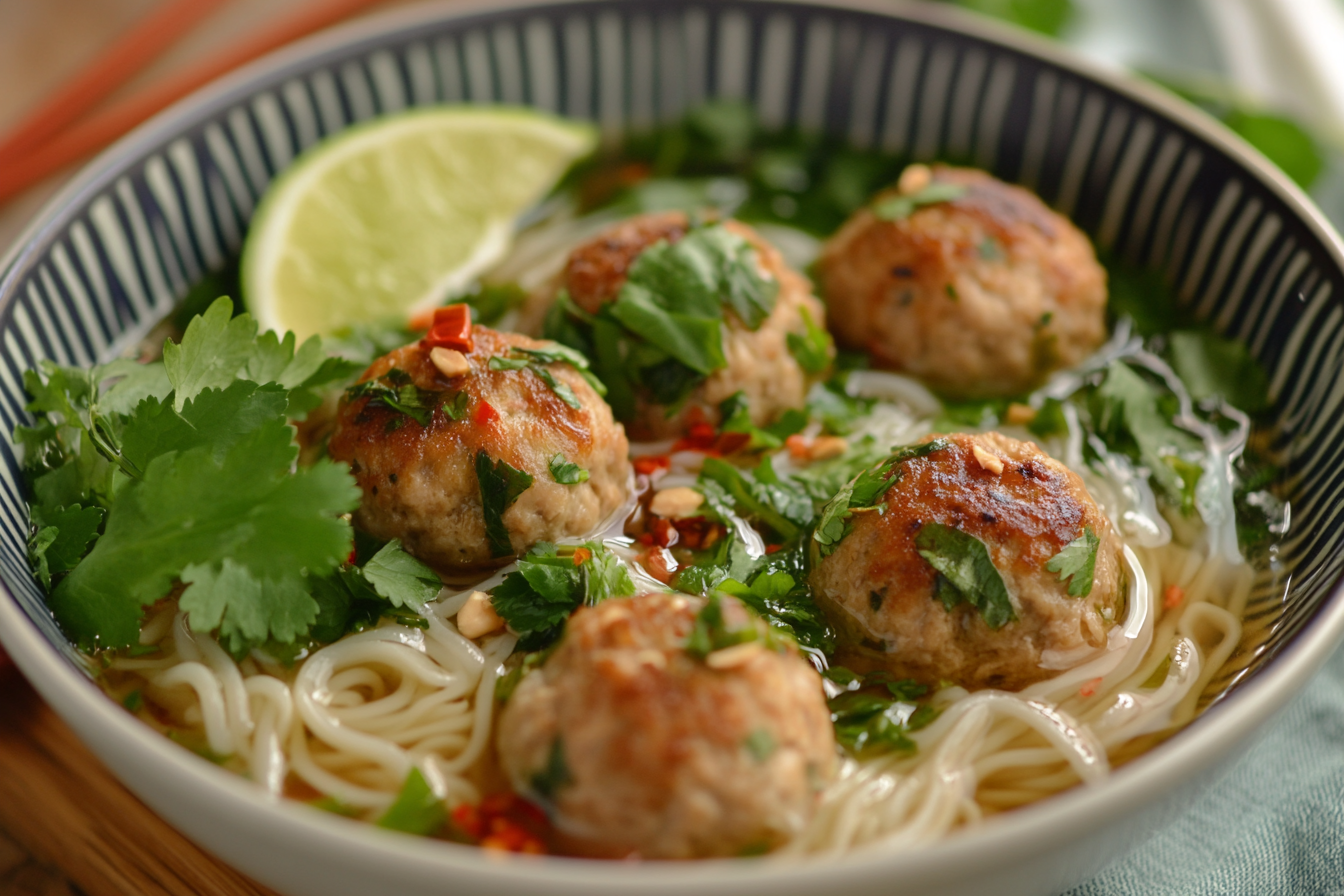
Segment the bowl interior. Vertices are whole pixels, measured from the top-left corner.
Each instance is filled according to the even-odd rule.
[[[1326,605],[1344,569],[1344,424],[1341,355],[1344,351],[1344,258],[1339,241],[1295,188],[1231,135],[1179,102],[1059,59],[1045,45],[980,30],[933,12],[886,13],[776,2],[688,5],[680,2],[599,0],[459,16],[416,11],[373,29],[349,30],[257,64],[163,115],[105,154],[46,210],[0,267],[0,578],[13,601],[73,667],[85,669],[49,615],[27,564],[28,517],[13,426],[28,422],[22,375],[44,358],[78,366],[109,359],[140,338],[199,278],[236,258],[247,223],[267,183],[304,148],[359,121],[409,107],[443,102],[518,103],[596,122],[607,139],[643,132],[710,98],[750,102],[765,127],[823,133],[911,160],[939,159],[971,164],[1031,188],[1090,234],[1099,249],[1162,274],[1181,303],[1219,331],[1244,341],[1269,372],[1293,523],[1280,552],[1281,575],[1262,577],[1250,601],[1244,647],[1204,695],[1217,701],[1280,653]]]

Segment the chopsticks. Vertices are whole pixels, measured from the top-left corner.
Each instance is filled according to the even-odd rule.
[[[101,149],[174,102],[221,75],[283,45],[334,24],[382,0],[316,0],[295,13],[201,63],[81,121],[77,119],[155,59],[175,41],[227,0],[168,0],[161,7],[58,90],[44,106],[0,141],[0,202],[18,194],[49,175]]]

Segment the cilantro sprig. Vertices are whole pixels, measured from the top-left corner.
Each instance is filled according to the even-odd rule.
[[[492,460],[486,451],[482,450],[477,453],[475,460],[475,470],[478,482],[487,537],[492,555],[496,557],[506,557],[514,554],[509,531],[502,518],[505,511],[534,483],[534,476],[513,467],[504,460]]]
[[[968,192],[966,185],[934,181],[915,193],[887,197],[879,200],[873,207],[873,214],[882,221],[899,221],[907,218],[917,210],[927,206],[950,202],[960,199]]]
[[[116,648],[136,643],[142,608],[182,586],[180,602],[196,632],[216,631],[234,653],[266,643],[292,644],[307,635],[320,614],[312,582],[336,570],[350,550],[351,528],[340,515],[355,508],[360,494],[347,470],[326,460],[295,471],[297,453],[289,420],[319,403],[321,390],[346,380],[356,372],[351,363],[327,357],[320,340],[311,339],[297,347],[293,336],[259,335],[250,315],[234,316],[231,300],[219,299],[188,324],[181,342],[165,344],[163,361],[142,365],[123,360],[84,371],[47,364],[26,376],[36,423],[19,431],[33,497],[32,560],[39,579],[52,588],[48,605],[71,639],[85,648]]]
[[[583,408],[573,390],[569,385],[558,380],[545,365],[552,363],[566,363],[575,368],[599,395],[606,395],[607,388],[591,371],[589,361],[582,354],[567,346],[557,343],[553,343],[546,347],[538,349],[519,347],[511,347],[509,355],[491,357],[488,366],[491,371],[520,370],[529,370],[546,384],[564,403],[577,410]]]
[[[595,605],[603,600],[635,594],[635,586],[625,566],[610,549],[598,542],[589,542],[579,548],[542,542],[533,546],[518,562],[518,571],[508,574],[492,593],[492,606],[519,637],[519,650],[534,651],[547,647],[559,637],[566,619],[582,605]]]
[[[403,426],[407,417],[424,427],[428,426],[436,409],[441,408],[449,419],[456,421],[465,417],[469,396],[464,392],[449,393],[421,389],[414,384],[409,374],[397,368],[392,368],[379,377],[353,385],[345,391],[349,399],[368,397],[370,405],[380,405],[405,416],[389,419],[386,430],[393,431]]]

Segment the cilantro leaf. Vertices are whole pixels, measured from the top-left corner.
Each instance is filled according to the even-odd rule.
[[[879,219],[885,221],[898,221],[907,218],[918,209],[926,206],[954,201],[964,196],[967,192],[966,185],[934,181],[915,193],[888,197],[879,200],[873,207],[873,213]]]
[[[518,563],[518,571],[510,574],[492,591],[492,605],[513,631],[519,634],[523,649],[534,650],[547,646],[558,637],[568,616],[582,604],[592,605],[609,598],[632,595],[636,590],[627,569],[611,550],[598,542],[588,542],[580,549],[569,547],[560,548],[548,543],[537,543]]]
[[[355,384],[346,390],[346,395],[351,399],[368,396],[370,404],[379,404],[413,419],[423,427],[428,426],[434,411],[441,401],[444,393],[421,390],[411,382],[409,375],[397,368],[393,368],[380,377]]]
[[[558,736],[552,743],[545,767],[531,776],[530,783],[533,790],[543,801],[552,802],[560,789],[573,783],[573,779],[565,760],[562,740]]]
[[[74,567],[84,555],[90,543],[96,538],[105,513],[102,508],[75,506],[44,512],[39,508],[34,508],[33,518],[34,532],[29,542],[30,559],[36,575],[45,587],[50,587],[52,577],[68,571]]]
[[[1109,365],[1104,379],[1091,396],[1092,413],[1096,431],[1109,448],[1125,452],[1148,467],[1154,481],[1170,501],[1179,507],[1182,502],[1185,484],[1177,471],[1163,459],[1171,453],[1202,450],[1202,445],[1189,434],[1173,425],[1170,414],[1161,407],[1162,392],[1123,362],[1115,361]]]
[[[245,567],[227,557],[218,564],[187,564],[179,576],[188,586],[179,599],[179,608],[188,613],[192,629],[199,632],[219,631],[221,639],[235,656],[245,653],[249,646],[271,639],[287,644],[307,632],[317,617],[317,606],[300,576],[286,576],[274,579],[258,579]]]
[[[720,316],[698,316],[669,310],[659,303],[655,294],[637,282],[628,279],[623,286],[617,300],[605,309],[628,330],[664,351],[672,358],[704,377],[726,366],[727,362],[723,353],[722,320]]]
[[[813,385],[807,396],[807,412],[813,418],[821,422],[824,431],[831,434],[844,435],[852,431],[856,424],[867,417],[875,403],[874,399],[855,398],[848,395],[845,390],[843,377],[837,377],[828,382]]]
[[[1193,400],[1198,401],[1220,396],[1237,408],[1254,414],[1269,407],[1268,378],[1263,368],[1242,343],[1220,337],[1207,331],[1183,330],[1169,334],[1169,356],[1172,366],[1185,384]]]
[[[581,565],[584,575],[585,603],[592,605],[610,598],[631,596],[637,591],[628,569],[616,554],[604,546],[594,542],[589,542],[585,546],[591,553],[591,557]]]
[[[180,412],[188,400],[207,388],[222,389],[232,383],[238,373],[253,355],[257,332],[256,322],[248,314],[233,317],[233,303],[228,297],[221,297],[213,302],[205,313],[190,322],[180,343],[165,342],[163,352],[164,366],[174,390],[174,408]]]
[[[958,602],[965,601],[973,605],[992,629],[998,629],[1016,617],[1005,583],[990,557],[984,543],[973,536],[941,523],[924,523],[916,537],[917,552],[946,580],[942,592],[937,595],[949,612]]]
[[[912,728],[908,725],[918,708],[910,703],[866,691],[850,691],[838,695],[828,701],[837,742],[854,755],[870,755],[883,752],[915,752],[916,744],[906,735]]]
[[[805,334],[788,333],[786,338],[788,349],[805,372],[814,375],[822,374],[831,364],[834,349],[833,340],[825,329],[817,325],[806,307],[800,309],[805,329]]]
[[[927,456],[948,447],[950,443],[942,438],[921,443],[894,448],[889,456],[877,463],[862,470],[823,506],[813,533],[813,539],[823,557],[829,556],[852,529],[851,518],[854,512],[878,508],[886,493],[899,481],[901,464],[906,461]]]
[[[209,566],[217,579],[225,559],[246,570],[250,578],[286,597],[303,581],[302,569],[319,576],[335,568],[350,551],[351,527],[337,515],[355,509],[360,493],[347,470],[325,461],[290,473],[296,453],[289,428],[281,423],[247,434],[219,458],[208,445],[159,455],[148,464],[141,481],[129,483],[118,490],[107,516],[104,534],[87,557],[59,584],[48,602],[58,621],[77,644],[122,647],[136,642],[141,607],[162,598],[187,568]],[[277,639],[289,633],[292,614],[282,606],[265,622]],[[239,632],[257,631],[250,616],[237,623]]]
[[[399,539],[392,539],[377,552],[362,568],[363,575],[379,594],[394,606],[420,612],[424,605],[436,598],[442,588],[442,582],[434,570],[405,551]]]
[[[562,453],[558,453],[549,461],[549,468],[553,478],[558,483],[568,485],[576,485],[588,481],[590,477],[589,472],[581,468],[576,464],[567,461]]]
[[[717,593],[711,593],[695,618],[684,649],[688,655],[703,659],[713,652],[743,643],[758,640],[762,634],[751,621],[739,627],[729,628],[723,614],[722,601]]]
[[[1058,574],[1061,583],[1070,579],[1067,592],[1070,596],[1077,597],[1090,595],[1093,586],[1095,566],[1099,539],[1090,527],[1086,527],[1082,535],[1068,544],[1045,564],[1047,569]]]
[[[432,836],[441,829],[447,817],[443,801],[434,794],[419,768],[412,767],[395,801],[375,823],[378,827],[421,836]]]
[[[503,460],[492,461],[487,452],[480,450],[475,458],[475,470],[478,481],[487,536],[493,557],[506,557],[514,553],[509,532],[502,518],[505,512],[534,481],[532,476],[513,467]]]
[[[263,386],[244,380],[234,380],[223,389],[205,388],[176,411],[172,403],[149,396],[137,405],[126,424],[122,437],[122,450],[126,458],[142,471],[157,456],[172,451],[183,451],[198,447],[209,447],[216,458],[222,457],[239,439],[265,426],[282,427],[288,403],[286,390],[273,383]]]
[[[834,651],[834,632],[825,616],[815,604],[805,579],[785,571],[764,569],[746,585],[732,578],[727,578],[716,585],[717,590],[734,596],[757,612],[771,626],[785,631],[802,646],[826,653]]]
[[[757,763],[765,763],[777,748],[777,741],[768,729],[762,727],[753,729],[743,741],[743,746]]]
[[[783,444],[783,438],[768,430],[756,427],[752,421],[748,401],[744,392],[739,391],[720,403],[719,407],[721,419],[720,430],[725,433],[741,433],[749,436],[749,441],[742,450],[749,452],[755,452],[777,448]],[[807,425],[804,418],[802,425]]]
[[[813,509],[811,499],[796,486],[762,477],[769,464],[767,459],[755,474],[746,472],[719,458],[707,457],[703,464],[700,477],[702,483],[706,480],[714,482],[727,492],[739,512],[761,520],[786,541],[797,536],[803,527],[812,521]]]

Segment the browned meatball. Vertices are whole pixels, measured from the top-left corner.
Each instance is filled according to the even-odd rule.
[[[490,358],[509,356],[511,348],[542,348],[550,344],[474,326],[474,350],[464,355],[469,371],[449,378],[433,363],[429,351],[414,343],[380,358],[362,375],[361,382],[387,377],[390,371],[401,371],[417,389],[436,394],[435,409],[426,427],[371,396],[342,399],[329,448],[331,458],[349,463],[364,496],[353,521],[361,529],[380,539],[400,538],[409,552],[445,572],[471,571],[503,562],[537,542],[587,534],[626,500],[631,486],[627,439],[604,401],[571,365],[555,362],[542,365],[558,383],[568,386],[580,406],[574,409],[532,369],[489,370]],[[477,465],[479,452],[532,476],[533,482],[502,513],[512,551],[496,550],[487,536]],[[588,480],[575,484],[557,483],[550,466],[556,455],[588,472]]]
[[[792,644],[760,639],[698,657],[687,652],[686,643],[705,600],[684,595],[653,593],[581,609],[569,620],[563,640],[543,667],[524,678],[503,710],[498,729],[500,763],[518,791],[546,805],[570,852],[606,857],[684,858],[733,855],[777,846],[797,832],[812,815],[820,790],[832,777],[836,760],[834,738],[820,678]],[[720,598],[727,627],[755,626],[763,634],[763,624],[732,598]]]
[[[852,531],[814,570],[811,581],[818,601],[842,635],[842,662],[864,669],[884,669],[928,681],[949,680],[970,688],[1018,689],[1055,675],[1068,658],[1104,645],[1123,608],[1122,543],[1078,476],[1031,445],[996,434],[932,436],[945,446],[922,457],[903,461],[894,474],[899,477],[883,498],[884,512],[855,514]],[[981,541],[1006,587],[1015,619],[994,630],[975,607],[963,601],[948,609],[939,595],[940,575],[920,551],[920,532],[931,523],[949,527]],[[1089,531],[1098,539],[1091,592],[1070,596],[1071,578],[1064,581],[1046,565],[1065,547]]]
[[[869,207],[858,212],[826,243],[818,263],[821,290],[828,303],[832,330],[841,345],[868,352],[877,366],[908,372],[947,394],[977,397],[1016,395],[1031,389],[1053,372],[1079,363],[1105,340],[1106,275],[1085,235],[1028,191],[1004,183],[981,171],[935,166],[931,175],[933,184],[961,184],[966,192],[954,200],[920,206],[903,219],[883,220],[874,212],[903,194],[899,186],[880,194]],[[902,178],[907,194],[917,196],[928,179],[927,168],[912,166]]]
[[[805,278],[788,267],[777,249],[746,225],[730,219],[723,226],[747,241],[756,251],[761,273],[779,284],[773,312],[753,331],[729,310],[725,315],[723,352],[728,363],[699,384],[682,406],[669,418],[668,408],[646,396],[638,396],[634,415],[625,422],[634,440],[671,438],[681,434],[690,420],[701,419],[718,422],[719,404],[740,391],[745,393],[754,424],[766,425],[786,409],[803,407],[810,380],[789,349],[788,334],[806,335],[804,308],[816,327],[825,327],[825,311]],[[617,298],[631,265],[645,249],[661,242],[675,243],[686,235],[691,225],[682,211],[640,215],[624,221],[574,250],[557,281],[531,300],[528,316],[536,319],[550,307],[560,289],[565,289],[576,305],[591,314]]]

